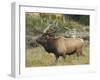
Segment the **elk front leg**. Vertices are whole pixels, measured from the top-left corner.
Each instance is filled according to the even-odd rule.
[[[55,62],[57,63],[59,58],[58,54],[57,56],[56,54],[56,58]]]
[[[62,56],[65,62],[66,54],[65,54],[63,55]]]

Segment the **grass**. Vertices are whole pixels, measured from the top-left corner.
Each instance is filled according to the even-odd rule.
[[[69,15],[65,14],[67,15],[60,14],[44,13],[29,13],[29,12],[25,14],[26,18],[26,35],[33,36],[37,36],[39,33],[40,35],[39,31],[41,32],[42,30],[42,33],[44,29],[50,24],[52,24],[52,26],[50,30],[49,28],[48,33],[51,29],[51,32],[54,30],[58,29],[55,33],[56,37],[58,32],[60,34],[64,33],[65,35],[65,32],[70,32],[74,30],[72,29],[76,29],[77,32],[85,32],[83,33],[89,32],[89,16],[83,15]],[[76,65],[85,64],[89,64],[89,46],[85,46],[83,52],[84,56],[76,56],[75,54],[71,55],[66,55],[66,59],[64,60],[61,56],[59,59],[57,63],[55,63],[55,56],[53,54],[49,54],[45,51],[43,47],[31,48],[27,48],[26,51],[26,67],[44,66],[48,66],[63,65]],[[73,36],[69,34],[68,36],[72,37],[70,36]],[[28,40],[30,44],[30,39]],[[80,35],[76,35],[81,37]],[[28,46],[28,44],[25,45]]]
[[[66,59],[64,60],[61,56],[59,59],[57,63],[55,63],[55,56],[52,54],[47,53],[44,49],[43,47],[31,48],[26,49],[26,67],[30,67],[41,66],[53,66],[60,65],[58,66],[65,65],[76,65],[85,64],[89,64],[89,46],[85,46],[83,52],[84,56],[79,56],[79,57],[74,54],[72,55],[66,55]]]

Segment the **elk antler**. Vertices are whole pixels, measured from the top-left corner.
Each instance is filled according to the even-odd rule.
[[[51,25],[50,24],[44,29],[43,33],[46,33],[48,29],[49,29]]]

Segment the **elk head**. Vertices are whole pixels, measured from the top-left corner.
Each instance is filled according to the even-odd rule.
[[[53,32],[48,32],[48,31],[52,25],[50,23],[44,30],[42,34],[40,35],[36,41],[38,42],[36,43],[42,44],[40,45],[45,44],[46,44],[48,39],[52,37],[53,39],[54,37]]]

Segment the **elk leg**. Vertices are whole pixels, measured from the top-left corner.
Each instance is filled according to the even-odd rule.
[[[66,55],[65,57],[65,55],[61,56],[64,58],[61,59],[65,62]]]
[[[63,56],[62,54],[62,56],[65,61],[66,56],[65,53]]]
[[[81,48],[80,51],[80,55],[83,55],[82,50]]]
[[[80,55],[83,56],[85,56],[85,53],[84,55],[81,47],[80,51]]]
[[[58,54],[57,56],[56,54],[56,58],[55,62],[57,63],[59,58]]]
[[[77,52],[76,50],[77,56],[82,55],[83,55],[82,51],[82,47],[81,49],[78,49]]]
[[[55,55],[55,59],[52,65],[56,65],[58,61],[59,56]]]
[[[76,52],[77,56],[81,55],[80,54],[80,50],[79,48]]]

